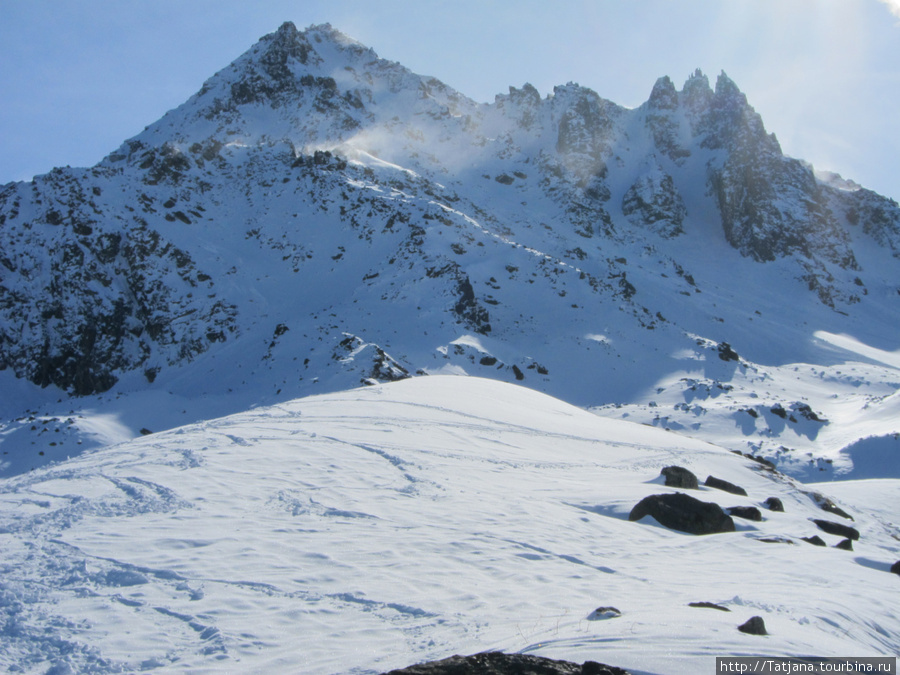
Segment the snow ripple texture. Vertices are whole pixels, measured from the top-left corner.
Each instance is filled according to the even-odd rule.
[[[853,515],[861,537],[851,552],[834,548],[838,538],[817,530],[811,518],[841,519],[821,511],[805,486],[721,448],[632,422],[604,419],[526,388],[470,377],[435,376],[288,402],[98,450],[0,482],[0,669],[10,673],[230,672],[376,673],[458,653],[499,649],[578,661],[592,659],[651,673],[701,672],[713,668],[715,656],[729,654],[886,655],[900,652],[900,616],[893,598],[899,580],[887,570],[900,555],[897,532],[900,480],[842,481],[836,502]],[[703,487],[695,496],[724,506],[761,505],[771,495],[783,500],[785,513],[765,511],[762,522],[736,520],[737,532],[697,537],[626,519],[632,506],[646,495],[667,492],[658,471],[674,463],[745,486],[748,498]],[[745,636],[736,627],[755,614],[764,617],[769,636]],[[730,613],[687,606],[697,601],[718,603]],[[800,538],[818,533],[829,546],[813,547]],[[596,608],[615,607],[601,621]]]

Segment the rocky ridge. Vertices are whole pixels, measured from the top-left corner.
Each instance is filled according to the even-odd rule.
[[[559,86],[545,99],[529,84],[479,104],[432,78],[415,74],[323,24],[300,31],[288,22],[203,84],[197,94],[89,169],[63,169],[0,189],[0,224],[7,243],[0,257],[0,367],[37,385],[77,396],[160,387],[196,393],[207,373],[224,371],[227,389],[255,387],[261,396],[296,395],[419,373],[464,372],[520,382],[586,406],[626,400],[666,372],[683,367],[681,353],[697,363],[740,335],[743,370],[765,359],[768,349],[796,360],[818,359],[806,324],[838,333],[860,324],[897,325],[900,212],[895,202],[836,178],[821,178],[803,161],[788,158],[735,84],[723,72],[714,85],[697,70],[678,91],[668,76],[658,80],[644,105],[629,111],[574,83]],[[334,354],[348,334],[373,347],[384,368]]]

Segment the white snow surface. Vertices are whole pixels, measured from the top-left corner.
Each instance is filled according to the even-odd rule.
[[[854,523],[819,509],[811,488],[720,447],[650,426],[604,418],[522,386],[474,377],[433,376],[298,399],[127,441],[0,481],[0,670],[18,673],[117,673],[143,670],[178,673],[376,673],[450,655],[496,649],[580,661],[590,659],[645,673],[712,673],[716,655],[892,655],[900,652],[899,578],[887,570],[900,556],[900,479],[856,480],[817,487],[855,518]],[[703,481],[710,474],[745,487],[747,498],[704,487],[692,494],[707,502],[762,507],[761,523],[735,518],[736,532],[694,537],[664,528],[651,519],[629,523],[629,510],[646,495],[675,491],[663,484],[659,470],[668,465],[686,466]],[[852,552],[833,548],[840,538],[817,530],[814,517],[852,525],[862,533]],[[743,635],[736,627],[755,615],[763,617],[769,636]],[[762,508],[769,496],[783,500],[783,514]],[[687,606],[702,601],[723,605],[729,612]],[[818,533],[829,546],[817,547],[800,540]]]

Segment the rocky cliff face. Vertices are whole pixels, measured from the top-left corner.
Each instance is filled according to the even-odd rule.
[[[748,308],[717,306],[712,297],[742,297],[748,303],[774,292],[815,298],[819,309],[804,310],[840,323],[844,314],[896,316],[896,258],[900,253],[900,210],[894,202],[841,180],[820,180],[808,165],[787,157],[734,83],[722,73],[713,89],[699,71],[678,91],[668,77],[658,80],[644,106],[629,111],[576,84],[561,86],[544,99],[529,84],[480,105],[440,83],[385,60],[327,25],[300,31],[287,23],[206,82],[197,94],[90,169],[58,169],[29,183],[6,184],[0,192],[0,225],[6,242],[0,256],[0,366],[41,386],[53,385],[74,395],[105,391],[126,375],[146,384],[205,358],[247,366],[234,385],[261,377],[257,364],[279,362],[280,375],[266,374],[267,382],[323,381],[349,361],[316,356],[320,341],[333,348],[350,334],[391,359],[390,373],[454,369],[519,380],[566,396],[567,381],[695,341],[697,335],[721,336]],[[591,338],[611,330],[629,338],[619,342]],[[383,371],[368,365],[353,376],[356,382]],[[728,275],[708,262],[727,259]],[[763,285],[746,295],[747,278]]]

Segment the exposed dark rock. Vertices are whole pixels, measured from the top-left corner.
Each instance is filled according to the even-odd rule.
[[[855,541],[859,539],[860,535],[859,531],[852,527],[831,521],[817,519],[812,520],[819,528],[827,533],[848,538]]]
[[[662,525],[671,529],[694,534],[709,534],[721,532],[730,532],[735,530],[734,521],[717,504],[701,501],[683,493],[652,495],[644,498],[634,507],[629,515],[629,520],[634,521],[649,515]]]
[[[817,535],[814,535],[810,537],[803,537],[802,540],[807,542],[816,546],[825,547],[826,545],[825,541]]]
[[[685,468],[678,466],[669,466],[661,469],[661,475],[665,476],[665,486],[688,489],[699,489],[698,479],[692,472]]]
[[[736,485],[722,479],[717,478],[710,475],[706,479],[705,484],[706,486],[722,490],[734,494],[743,496],[747,496],[746,490]]]
[[[778,471],[775,463],[763,457],[749,453],[741,453],[737,452],[742,456],[745,457],[763,466],[763,467],[772,471]],[[755,410],[752,411],[757,414],[751,416],[759,417]]]
[[[611,666],[593,661],[585,661],[582,665],[581,675],[628,675],[628,671],[620,668]]]
[[[835,514],[850,520],[854,521],[853,517],[834,503],[831,499],[817,492],[807,493],[816,503],[824,511]]]
[[[735,350],[726,342],[723,342],[718,345],[718,355],[721,360],[726,361],[739,361],[739,356]]]
[[[792,409],[809,421],[819,422],[825,424],[829,421],[816,413],[815,413],[808,404],[799,402],[792,404]]]
[[[711,602],[702,601],[700,602],[692,602],[688,603],[688,606],[698,608],[704,608],[715,609],[721,611],[728,612],[732,611],[728,608]]]
[[[150,430],[146,428],[141,428],[140,430],[140,434],[143,435],[151,435],[153,432]]]
[[[628,671],[592,661],[588,661],[581,665],[566,661],[554,660],[527,654],[507,654],[499,652],[486,652],[469,656],[453,656],[446,659],[415,665],[404,669],[391,671],[382,675],[628,675]]]
[[[842,541],[835,545],[835,548],[852,551],[853,550],[852,539],[847,538],[842,540]]]
[[[775,497],[770,497],[766,499],[765,504],[768,509],[774,512],[784,512],[784,507],[782,502],[779,498]]]
[[[782,543],[792,545],[796,543],[791,539],[786,537],[777,536],[771,537],[759,538],[758,541],[766,543]]]
[[[615,607],[609,606],[601,606],[592,611],[588,616],[588,620],[599,620],[617,618],[621,616],[621,611]]]
[[[737,628],[738,630],[744,633],[756,635],[768,635],[763,618],[761,617],[755,616]]]
[[[686,213],[686,209],[670,175],[658,169],[642,176],[626,191],[622,203],[622,212],[632,224],[652,230],[667,238],[675,237],[683,232],[682,224]]]
[[[751,506],[735,506],[727,509],[729,515],[749,520],[758,521],[762,521],[762,515],[758,508]]]
[[[891,566],[890,571],[892,573],[900,575],[900,561],[897,561]]]

